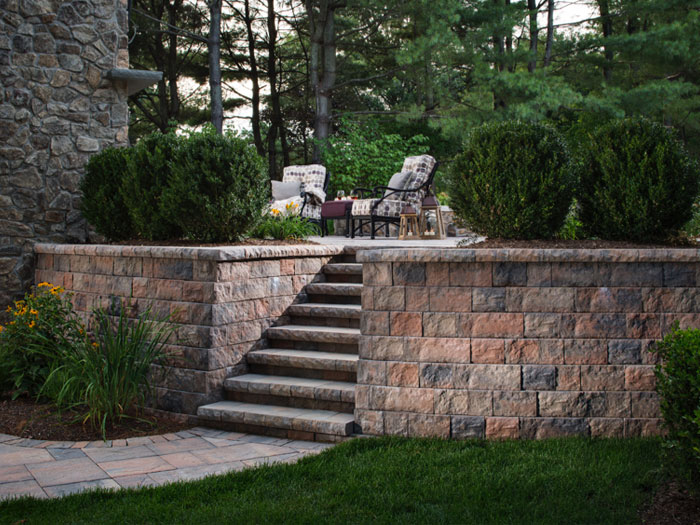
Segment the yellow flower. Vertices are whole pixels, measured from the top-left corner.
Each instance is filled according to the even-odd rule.
[[[35,321],[31,321],[29,324],[29,328],[34,328],[35,324],[36,325]]]
[[[272,214],[276,216],[280,214],[280,210],[273,208],[271,211]]]
[[[0,327],[0,333],[3,333],[1,332],[5,329],[4,328],[1,324]]]
[[[31,309],[30,312],[30,314],[37,316],[38,316],[38,311],[34,309]]]
[[[84,330],[83,329],[79,329],[79,334],[82,335],[84,334]]]
[[[53,287],[53,285],[47,282],[43,282],[38,284],[38,287]]]
[[[8,324],[10,325],[14,325],[15,323],[15,321],[12,321]]]
[[[12,312],[12,307],[8,305],[6,310],[8,313]]]
[[[64,290],[63,288],[59,286],[54,286],[56,287],[51,288],[50,293],[53,295],[57,295],[63,292]]]
[[[99,344],[97,342],[93,342],[92,345],[94,348],[98,348]]]
[[[298,208],[299,206],[299,204],[297,203],[293,203],[293,208]]]

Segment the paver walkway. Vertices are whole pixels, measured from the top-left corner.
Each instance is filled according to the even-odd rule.
[[[41,498],[61,496],[90,489],[101,488],[117,489],[121,488],[155,486],[182,480],[192,480],[267,463],[293,462],[304,456],[318,453],[332,445],[324,443],[301,441],[223,431],[198,427],[187,431],[157,436],[132,438],[112,441],[72,442],[40,441],[0,434],[0,500],[25,495],[29,495]]]

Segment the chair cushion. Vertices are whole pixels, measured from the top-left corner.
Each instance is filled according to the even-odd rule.
[[[311,164],[313,165],[293,166],[285,167],[283,171],[283,181],[286,182],[298,181],[299,183],[303,183],[303,189],[311,198],[315,204],[319,205],[325,202],[326,194],[323,190],[326,173],[326,168],[321,165]]]
[[[389,199],[383,199],[374,212],[374,216],[389,217],[399,217],[404,209],[406,205],[405,201]],[[352,216],[371,216],[373,205],[380,199],[360,199],[354,201],[352,209]]]
[[[407,172],[403,171],[394,174],[389,181],[387,185],[390,188],[394,190],[399,190],[404,188],[405,182],[407,178],[412,172]],[[385,190],[385,196],[392,194],[392,190]],[[399,198],[399,194],[393,194],[394,198]]]
[[[295,181],[286,182],[273,180],[271,181],[272,187],[272,197],[274,201],[284,200],[301,194],[301,182]]]

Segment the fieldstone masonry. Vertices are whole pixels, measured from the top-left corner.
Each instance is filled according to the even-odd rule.
[[[683,327],[700,327],[700,264],[697,250],[536,250],[514,249],[490,250],[404,250],[359,251],[358,262],[364,262],[360,353],[355,418],[364,433],[461,438],[541,438],[566,435],[617,436],[653,435],[661,432],[659,402],[655,392],[654,355],[648,348],[665,334],[676,320]]]
[[[35,247],[37,255],[36,283],[44,281],[64,286],[72,294],[75,308],[85,319],[94,307],[110,308],[125,303],[131,306],[130,315],[135,316],[150,305],[156,314],[172,314],[177,329],[169,349],[173,356],[162,375],[156,367],[153,378],[156,389],[156,408],[170,412],[194,414],[199,406],[223,399],[223,379],[246,372],[245,356],[250,350],[261,347],[265,330],[273,324],[286,322],[283,313],[293,302],[303,299],[300,293],[306,284],[314,280],[332,256],[343,252],[343,247],[308,245],[263,247],[198,248],[149,247],[95,245],[39,244]]]
[[[88,237],[87,226],[79,211],[78,183],[88,156],[107,146],[127,145],[128,113],[125,84],[108,81],[105,74],[112,68],[128,68],[126,0],[75,0],[71,2],[48,0],[0,0],[0,304],[6,305],[29,286],[33,277],[33,244],[41,241],[64,242],[85,242]]]

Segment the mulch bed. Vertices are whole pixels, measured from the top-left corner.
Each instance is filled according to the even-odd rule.
[[[588,239],[582,240],[561,240],[557,239],[547,240],[519,240],[496,238],[490,238],[483,241],[465,246],[467,249],[478,248],[515,248],[538,249],[641,249],[664,248],[696,248],[700,247],[700,243],[692,239],[679,239],[663,243],[643,243],[627,241],[619,241],[597,240]]]
[[[685,525],[696,525],[700,524],[700,499],[692,496],[676,482],[670,482],[661,486],[655,494],[652,502],[647,506],[641,509],[640,514],[640,521],[645,525],[668,525],[672,524]]]
[[[80,422],[74,421],[76,414],[68,412],[58,414],[52,405],[39,403],[27,398],[19,398],[13,401],[8,395],[0,396],[0,433],[12,435],[24,438],[55,441],[85,441],[102,440],[101,432],[92,428],[89,422],[84,425]],[[156,416],[142,416],[143,421],[125,418],[120,424],[107,428],[107,439],[122,439],[132,437],[170,433],[187,429],[192,426],[178,423],[170,419]]]
[[[108,244],[126,246],[153,246],[176,247],[218,247],[241,246],[258,246],[303,245],[317,245],[318,243],[306,240],[297,239],[279,240],[257,239],[248,239],[239,242],[219,243],[205,243],[189,240],[177,240],[179,239],[160,241],[152,241],[137,239],[133,240],[129,240],[113,242]]]

